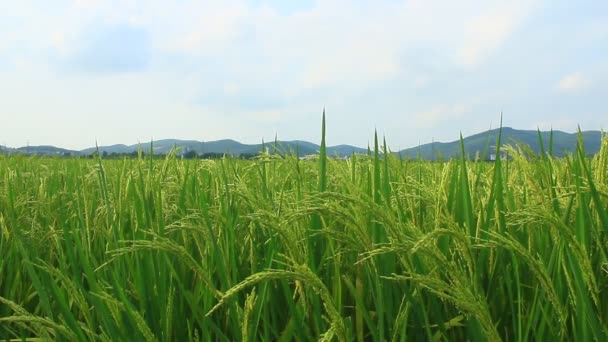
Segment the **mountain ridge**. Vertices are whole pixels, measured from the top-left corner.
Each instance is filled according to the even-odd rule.
[[[497,139],[499,130],[502,130],[501,144],[514,146],[518,144],[523,144],[529,146],[532,151],[537,154],[541,152],[539,137],[539,132],[542,139],[545,151],[549,151],[549,145],[551,134],[553,134],[553,156],[562,157],[567,153],[575,150],[578,139],[578,133],[569,133],[557,130],[549,131],[525,130],[520,130],[509,127],[503,127],[471,135],[463,139],[465,147],[465,153],[472,157],[477,153],[484,155],[489,155]],[[451,142],[435,142],[414,147],[399,151],[402,156],[413,158],[419,157],[423,159],[448,159],[460,156],[460,140],[456,140]],[[580,132],[583,137],[585,152],[589,154],[594,154],[598,152],[601,146],[602,132],[594,130]]]
[[[148,154],[152,145],[154,154],[166,154],[175,147],[180,148],[184,151],[195,151],[198,155],[213,154],[254,155],[260,152],[265,148],[272,152],[285,153],[298,152],[299,157],[318,153],[320,148],[318,144],[302,140],[280,141],[267,142],[263,144],[246,144],[230,139],[224,139],[213,141],[206,141],[171,139],[162,139],[155,141],[130,145],[118,144],[88,148],[80,150],[72,150],[46,145],[11,148],[4,146],[0,146],[0,152],[46,155],[67,155],[78,156],[89,155],[97,151],[107,154],[124,154],[135,153],[140,149]],[[539,131],[533,130],[521,130],[508,127],[504,127],[474,134],[464,138],[465,152],[469,157],[477,154],[486,155],[490,152],[490,147],[494,146],[498,133],[502,128],[502,145],[515,145],[519,143],[527,145],[537,154],[541,151],[538,135]],[[392,152],[407,158],[419,158],[432,160],[439,159],[448,159],[460,156],[460,139],[449,142],[433,142]],[[579,133],[571,133],[555,130],[551,131],[540,131],[545,151],[549,150],[550,135],[553,134],[553,155],[560,157],[575,149]],[[588,154],[594,154],[599,151],[603,134],[600,130],[582,131],[585,150]],[[341,144],[327,147],[327,156],[344,157],[354,154],[366,154],[368,149],[349,145]]]

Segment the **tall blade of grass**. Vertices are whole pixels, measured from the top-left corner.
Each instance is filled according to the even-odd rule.
[[[383,194],[385,201],[386,205],[390,210],[391,206],[391,184],[389,164],[389,153],[386,142],[386,138],[384,136],[383,139],[383,180],[384,178],[383,185]]]
[[[323,110],[322,122],[322,126],[321,141],[319,155],[319,172],[318,191],[322,192],[326,191],[327,185],[327,164],[326,141],[326,126],[325,107]]]
[[[550,132],[549,150],[549,153],[550,157],[553,157],[554,155],[553,151],[554,147],[554,137],[553,130],[551,127]]]
[[[462,212],[460,213],[464,218],[464,223],[469,232],[470,237],[474,240],[476,237],[476,226],[473,222],[473,212],[471,196],[469,184],[468,170],[466,160],[467,158],[465,152],[464,144],[464,140],[461,133],[460,136],[460,149],[461,153],[460,164],[460,190],[459,188],[460,196],[460,201],[462,201]]]

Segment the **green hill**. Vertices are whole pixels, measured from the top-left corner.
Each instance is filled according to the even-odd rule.
[[[30,146],[13,149],[10,153],[20,153],[34,155],[69,155],[74,156],[79,155],[79,152],[77,151],[70,150],[47,145],[42,145],[40,146]]]
[[[403,150],[399,152],[402,156],[412,158],[419,158],[433,160],[440,158],[447,159],[460,156],[460,139],[455,141],[446,143],[436,142],[415,147]],[[474,157],[478,152],[480,156],[489,156],[489,149],[495,146],[500,128],[492,130],[470,136],[463,139],[466,154],[470,157]],[[533,130],[518,130],[508,127],[502,128],[502,145],[507,145],[516,146],[520,144],[529,146],[536,153],[540,153],[541,149],[538,136],[538,132]],[[568,133],[560,131],[553,131],[553,156],[562,157],[568,152],[572,152],[575,150],[578,138],[578,133]],[[582,132],[585,150],[589,154],[593,154],[599,151],[601,144],[602,133],[599,131],[587,131]],[[545,150],[548,151],[551,133],[547,130],[539,133],[542,138]]]
[[[199,155],[210,153],[216,154],[249,155],[255,155],[263,150],[263,144],[244,144],[234,140],[228,139],[207,142],[192,140],[165,139],[157,141],[130,145],[119,144],[99,147],[101,153],[129,154],[141,150],[148,154],[152,145],[155,154],[167,154],[174,148],[180,148],[182,152],[194,151]],[[451,142],[436,142],[402,150],[395,153],[407,158],[434,160],[441,158],[448,159],[460,156],[460,140],[456,139]],[[489,155],[490,150],[496,143],[499,129],[494,129],[464,138],[465,153],[470,157],[478,155],[483,158]],[[521,130],[505,127],[502,131],[502,144],[515,146],[519,144],[528,145],[536,154],[541,152],[537,131],[531,130]],[[280,153],[293,153],[297,151],[299,156],[304,156],[318,153],[320,148],[318,144],[300,140],[288,141],[267,142],[264,146],[268,151]],[[97,146],[78,151],[69,150],[50,146],[30,146],[17,148],[2,147],[0,151],[7,153],[17,153],[47,155],[89,155],[97,151]],[[579,134],[559,131],[553,131],[553,155],[559,157],[575,150]],[[354,153],[359,154],[366,154],[368,149],[347,145],[327,146],[327,156],[338,157],[347,157]],[[602,133],[598,131],[584,131],[583,135],[585,150],[588,154],[593,154],[599,151],[601,143]],[[544,131],[540,133],[545,146],[545,150],[548,151],[551,132]]]
[[[194,151],[200,155],[207,153],[216,153],[221,154],[226,153],[235,155],[248,154],[256,154],[262,151],[264,146],[269,152],[274,152],[275,148],[275,142],[273,141],[263,144],[244,144],[237,141],[228,139],[206,142],[190,140],[165,139],[152,142],[153,149],[155,154],[165,154],[170,152],[174,148],[179,148],[183,151]],[[299,156],[303,156],[318,153],[320,146],[311,142],[297,140],[293,141],[276,141],[276,153],[287,153],[298,152]],[[98,147],[100,152],[115,153],[131,153],[137,151],[140,147],[144,152],[148,153],[150,149],[150,143],[141,143],[143,144],[102,146]],[[354,153],[363,153],[367,150],[349,145],[339,145],[334,147],[327,147],[327,155],[343,157]],[[89,148],[80,151],[81,154],[88,155],[96,151],[97,148]]]

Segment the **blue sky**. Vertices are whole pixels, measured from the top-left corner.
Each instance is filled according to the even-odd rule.
[[[568,131],[608,128],[608,107],[605,103],[608,81],[608,1],[525,1],[344,0],[294,1],[265,0],[205,1],[71,0],[45,1],[0,1],[0,145],[16,146],[48,144],[78,149],[98,144],[133,143],[166,138],[209,140],[232,138],[249,144],[271,139],[320,141],[320,112],[327,107],[328,143],[366,146],[377,128],[394,150],[433,141],[450,141],[497,126],[503,111],[504,125],[522,129],[558,129]]]

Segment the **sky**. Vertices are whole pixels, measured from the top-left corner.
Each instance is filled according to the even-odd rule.
[[[206,141],[231,138],[248,144],[272,140],[304,140],[320,143],[322,108],[327,114],[327,144],[369,145],[376,129],[394,151],[434,141],[450,141],[499,126],[502,112],[504,126],[522,129],[595,130],[608,129],[608,1],[532,0],[495,1],[377,0],[227,0],[223,1],[99,0],[0,0],[0,146],[46,145],[80,149],[96,145],[127,144],[170,138]]]

